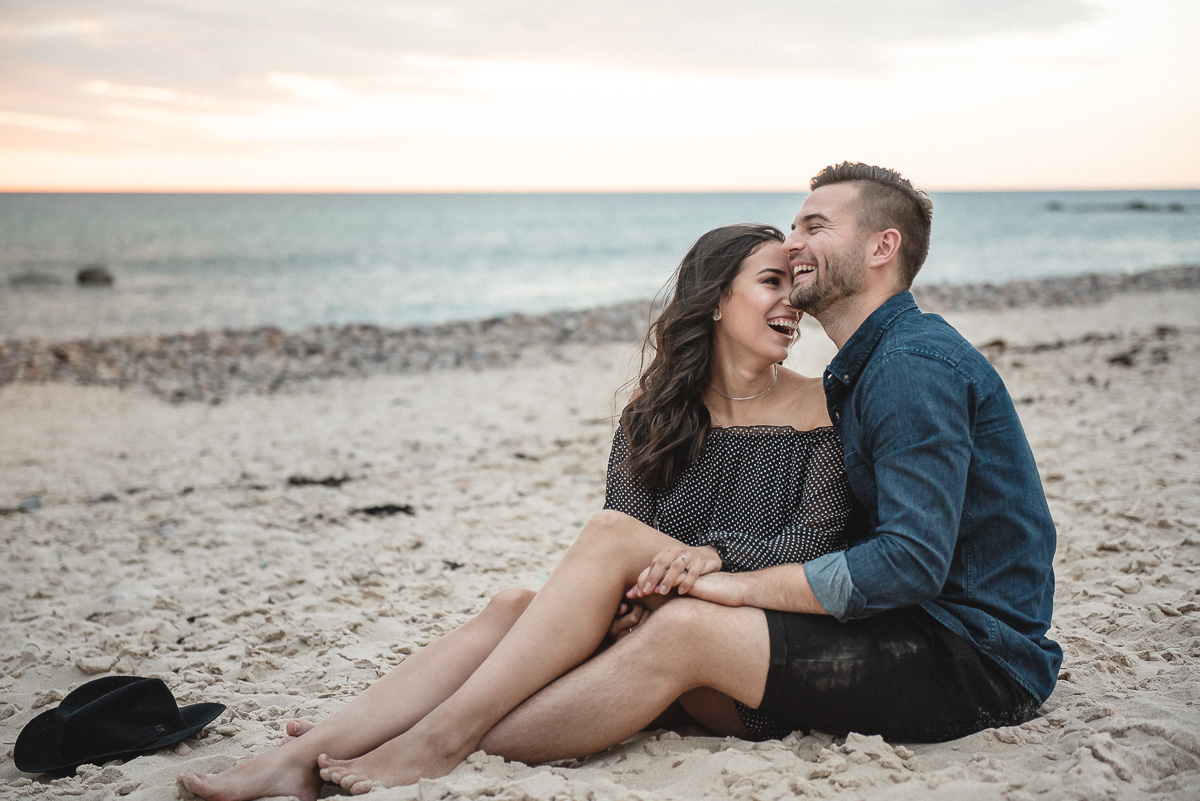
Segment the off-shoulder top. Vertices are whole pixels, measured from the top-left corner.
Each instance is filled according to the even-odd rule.
[[[713,545],[721,555],[726,571],[737,572],[808,560],[847,547],[847,525],[855,505],[844,470],[841,440],[832,426],[803,431],[784,426],[712,427],[699,458],[682,473],[674,485],[665,491],[649,492],[623,467],[629,445],[621,427],[615,433],[608,469],[605,508],[623,512],[691,546]]]

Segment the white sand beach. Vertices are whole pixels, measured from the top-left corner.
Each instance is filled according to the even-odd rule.
[[[6,798],[171,800],[180,771],[214,772],[273,745],[289,717],[321,718],[423,645],[464,622],[505,586],[538,587],[588,516],[601,507],[616,391],[637,364],[631,343],[531,347],[512,365],[317,381],[210,403],[171,403],[145,390],[51,382],[0,385],[0,527],[6,563],[0,577],[0,795]],[[756,799],[1055,799],[1200,798],[1200,414],[1193,402],[1200,383],[1200,291],[1127,294],[1096,305],[946,313],[947,318],[990,356],[1010,386],[1037,457],[1059,532],[1054,636],[1066,651],[1058,687],[1035,721],[935,745],[895,745],[874,737],[835,738],[819,732],[763,743],[650,731],[583,761],[532,767],[477,753],[447,777],[371,794],[371,799]],[[200,738],[124,763],[85,767],[61,780],[23,774],[12,765],[12,746],[24,724],[87,680],[112,673],[161,677],[183,704],[214,700],[230,707]],[[791,366],[817,373],[834,350],[808,319]],[[355,510],[388,505],[407,508],[385,516]]]

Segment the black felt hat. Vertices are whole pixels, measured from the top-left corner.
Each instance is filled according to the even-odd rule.
[[[199,731],[227,708],[218,703],[200,703],[181,708],[162,680],[128,676],[110,676],[91,681],[68,694],[56,708],[42,713],[30,721],[19,734],[14,750],[14,762],[19,770],[31,773],[49,773],[69,770],[86,763],[98,764],[115,759],[128,759],[174,744]]]

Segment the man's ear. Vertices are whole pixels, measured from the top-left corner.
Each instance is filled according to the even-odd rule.
[[[898,261],[901,242],[901,233],[893,227],[872,235],[868,256],[869,265],[875,267],[882,266],[890,261]]]

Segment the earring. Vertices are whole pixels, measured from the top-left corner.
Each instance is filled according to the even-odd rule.
[[[720,321],[721,319],[721,315],[719,311],[715,313],[714,312],[713,317],[712,316],[713,321]]]

